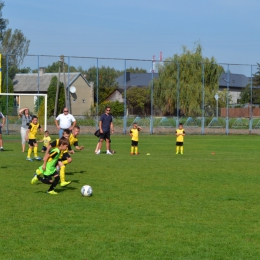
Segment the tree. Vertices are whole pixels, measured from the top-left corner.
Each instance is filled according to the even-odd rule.
[[[8,20],[7,19],[3,19],[2,16],[2,10],[4,6],[4,2],[2,1],[0,1],[0,42],[3,38],[3,34],[8,24]]]
[[[132,109],[132,114],[146,115],[147,114],[147,110],[150,112],[149,108],[150,104],[150,90],[147,88],[140,88],[134,87],[129,89],[128,88],[126,96],[127,98],[128,104]]]
[[[47,95],[48,95],[47,102],[48,104],[47,109],[47,113],[48,117],[49,117],[53,116],[54,112],[55,103],[56,91],[58,78],[55,75],[51,80],[50,84],[48,88]],[[64,107],[65,102],[64,91],[64,84],[60,82],[60,86],[59,84],[60,89],[59,93],[58,102],[57,114],[61,113]],[[45,104],[42,101],[41,106]]]
[[[3,114],[14,114],[15,101],[15,97],[13,96],[0,96],[0,108]],[[13,83],[11,79],[12,78],[8,78],[8,80],[7,79],[6,75],[2,86],[2,93],[14,93],[13,84]],[[16,116],[17,114],[17,110],[15,114]],[[8,85],[8,90],[7,88],[7,85]],[[8,101],[8,105],[7,107],[7,103]],[[7,84],[7,80],[8,82],[8,84]]]
[[[12,29],[8,29],[4,32],[3,37],[3,39],[1,43],[1,52],[4,54],[8,54],[9,58],[9,64],[12,66],[19,67],[23,62],[24,58],[27,54],[29,49],[30,42],[24,35],[21,30],[15,29],[12,33]]]
[[[99,68],[98,69],[98,98],[97,95],[97,68],[93,65],[86,73],[86,79],[90,82],[94,82],[94,92],[95,102],[102,103],[117,87],[116,79],[119,75],[119,71],[118,71],[113,68],[101,66],[103,67]]]
[[[259,90],[260,82],[260,64],[258,63],[257,62],[258,67],[257,68],[257,72],[252,76],[252,104],[259,104],[260,102],[260,88]],[[242,104],[251,103],[251,85],[249,84],[248,84],[245,89],[242,90],[240,96],[240,101]]]
[[[155,107],[165,115],[173,115],[177,107],[181,110],[182,114],[186,115],[195,116],[201,115],[202,103],[202,87],[203,71],[204,73],[204,105],[211,105],[215,103],[214,96],[218,90],[219,77],[224,70],[221,66],[217,65],[215,60],[213,57],[210,59],[202,57],[202,49],[199,43],[196,47],[194,52],[190,51],[185,47],[183,47],[183,52],[179,57],[176,53],[173,58],[169,58],[164,62],[164,66],[161,66],[159,72],[159,78],[154,80],[154,93],[156,98],[154,99]]]

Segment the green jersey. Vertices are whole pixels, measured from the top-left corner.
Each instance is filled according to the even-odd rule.
[[[59,158],[60,152],[61,151],[57,148],[53,148],[50,152],[49,154],[50,156],[46,164],[46,168],[47,169],[43,170],[41,165],[39,168],[40,172],[47,176],[52,175],[56,170],[56,166]]]

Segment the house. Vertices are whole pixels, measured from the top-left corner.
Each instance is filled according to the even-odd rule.
[[[153,78],[158,78],[159,74],[157,73],[134,73],[126,72],[126,81],[125,78],[125,74],[122,75],[117,78],[116,80],[117,84],[118,82],[119,90],[124,91],[125,87],[128,89],[132,87],[148,87]]]
[[[228,87],[229,91],[230,94],[232,98],[231,103],[233,104],[237,104],[239,99],[240,99],[240,95],[242,91],[247,85],[251,83],[251,78],[244,76],[246,75],[240,74],[226,73],[222,73],[220,78],[219,81],[219,91],[222,91]]]
[[[251,78],[249,78],[242,74],[224,73],[222,73],[219,80],[219,91],[222,91],[228,87],[229,88],[229,92],[232,98],[232,102],[233,104],[237,104],[239,99],[240,99],[240,94],[245,87],[250,83]],[[119,90],[124,91],[125,87],[127,91],[130,87],[148,87],[152,80],[152,76],[154,78],[158,78],[159,74],[157,73],[134,73],[126,72],[126,82],[125,80],[125,76],[124,74],[117,78],[116,80],[117,84],[118,82]]]
[[[55,76],[61,80],[59,81],[64,83],[67,87],[68,99],[68,103],[70,107],[70,112],[75,116],[81,116],[87,113],[94,104],[94,99],[93,84],[90,84],[81,73],[60,73],[60,75],[57,73],[45,73],[44,68],[40,68],[39,73],[25,74],[16,74],[16,75],[13,81],[14,93],[17,93],[18,99],[18,108],[27,107],[32,111],[34,110],[34,103],[37,96],[19,96],[19,93],[28,94],[46,94],[52,78]]]

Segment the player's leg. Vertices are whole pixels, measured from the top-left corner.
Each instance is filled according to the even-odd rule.
[[[33,160],[30,158],[31,157],[31,153],[32,153],[34,147],[33,142],[32,138],[31,140],[30,138],[28,142],[29,146],[26,160],[31,161]]]
[[[63,188],[64,187],[71,183],[71,181],[66,181],[65,178],[65,173],[66,165],[72,162],[72,158],[71,158],[69,153],[64,153],[62,157],[59,161],[58,164],[60,168],[60,184]]]
[[[184,147],[183,146],[183,141],[180,146],[180,153],[183,154]]]
[[[38,144],[35,138],[33,145],[34,145],[33,149],[34,153],[34,159],[39,160],[43,159],[42,158],[38,156]]]
[[[0,150],[3,151],[4,150],[3,147],[2,132],[0,135]]]
[[[138,141],[136,141],[135,146],[135,154],[138,155],[139,154],[138,151]]]
[[[60,180],[60,177],[58,173],[56,171],[53,176],[54,178],[54,179],[48,191],[46,192],[49,194],[53,195],[57,195],[58,193],[54,191],[55,186],[56,187]]]
[[[99,143],[98,148],[96,154],[100,154],[100,153],[104,139],[103,134],[100,134],[100,139],[98,145]]]

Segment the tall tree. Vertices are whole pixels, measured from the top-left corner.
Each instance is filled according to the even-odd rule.
[[[179,57],[177,54],[170,58],[166,59],[163,66],[160,67],[159,74],[159,78],[154,80],[154,93],[156,98],[154,99],[155,107],[164,114],[173,114],[178,106],[181,110],[182,114],[193,116],[201,115],[202,103],[202,83],[203,71],[204,73],[204,106],[208,106],[210,104],[214,104],[214,96],[218,90],[218,84],[220,75],[224,71],[222,67],[218,65],[213,57],[211,59],[203,58],[201,45],[197,45],[194,52],[190,51],[185,47],[183,47],[183,52]]]
[[[86,74],[86,79],[90,82],[94,82],[94,92],[95,102],[97,102],[97,98],[99,103],[102,103],[117,87],[116,79],[119,75],[119,71],[118,71],[113,68],[103,66],[100,68],[98,68],[98,99],[97,96],[97,68],[94,66],[90,68],[89,69]]]
[[[260,82],[260,65],[258,62],[257,64],[257,71],[252,77],[252,103],[255,104],[259,104],[260,102],[260,88],[259,90]],[[240,101],[242,104],[251,103],[251,86],[247,84],[246,88],[241,91],[240,98],[241,98]]]
[[[3,34],[8,24],[8,20],[3,18],[2,17],[2,10],[4,6],[4,2],[2,1],[0,1],[0,40],[1,42],[3,38]]]

